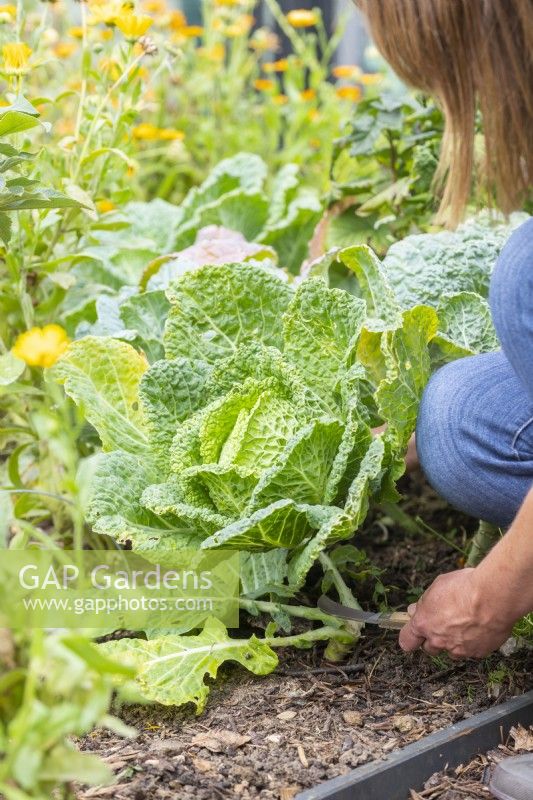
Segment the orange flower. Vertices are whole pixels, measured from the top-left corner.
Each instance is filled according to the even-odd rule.
[[[304,101],[310,101],[316,98],[316,91],[313,89],[308,89],[301,92],[300,93],[300,98]]]
[[[63,59],[69,58],[77,49],[77,44],[70,42],[58,42],[54,48],[54,53],[58,58]]]
[[[269,79],[260,78],[253,81],[253,85],[256,90],[261,91],[270,91],[274,89],[275,85],[273,81]]]
[[[290,25],[295,28],[306,28],[313,27],[317,24],[318,20],[316,12],[312,10],[302,9],[294,9],[296,10],[289,11],[286,18]]]
[[[288,59],[280,59],[274,62],[268,62],[263,64],[263,70],[267,73],[284,72],[288,69],[289,65]]]
[[[355,65],[338,65],[332,69],[332,74],[335,78],[340,79],[346,78],[349,79],[358,79],[361,75],[361,70],[359,66]]]
[[[341,99],[348,100],[353,102],[357,102],[361,99],[362,95],[362,90],[357,86],[346,86],[342,87],[338,87],[336,90],[336,95]]]
[[[384,76],[380,73],[365,73],[360,76],[359,80],[363,85],[368,86],[376,85],[382,82]]]
[[[204,32],[204,27],[197,25],[186,25],[178,30],[179,34],[187,38],[194,38],[201,37]]]
[[[185,16],[182,11],[176,10],[171,10],[169,17],[169,25],[170,29],[174,31],[179,30],[187,26],[187,20]]]

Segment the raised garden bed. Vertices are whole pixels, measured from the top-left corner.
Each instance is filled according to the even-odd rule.
[[[116,800],[138,800],[148,796],[154,800],[227,800],[231,799],[290,800],[310,790],[321,792],[320,786],[332,779],[347,781],[353,770],[388,758],[400,748],[424,742],[424,738],[530,690],[533,656],[524,650],[504,659],[499,653],[479,662],[454,663],[443,659],[431,659],[421,653],[406,656],[398,647],[395,633],[368,629],[347,663],[334,667],[323,659],[323,650],[281,651],[279,671],[263,679],[253,678],[239,668],[225,667],[222,681],[214,686],[205,714],[196,718],[189,709],[138,707],[124,708],[120,715],[140,732],[135,740],[126,740],[100,730],[82,740],[82,749],[99,753],[116,772],[117,786],[78,792],[78,800],[112,797]],[[456,531],[450,544],[431,535],[412,537],[393,529],[380,545],[381,529],[372,525],[357,541],[384,570],[383,581],[391,588],[390,603],[397,606],[429,583],[433,575],[456,567],[465,526],[473,525],[468,519],[455,516],[417,477],[409,485],[409,511],[423,505],[425,519],[439,531]],[[436,783],[445,788],[421,796],[446,800],[473,797],[467,793],[445,794],[460,777],[446,771]],[[497,745],[501,738],[478,744],[458,758],[466,764],[474,753]],[[421,790],[430,773],[446,766],[446,761],[428,765],[427,773],[412,786]]]

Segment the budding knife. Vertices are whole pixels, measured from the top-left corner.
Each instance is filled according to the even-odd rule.
[[[388,613],[372,612],[368,612],[346,606],[332,600],[323,594],[318,601],[318,608],[326,613],[340,618],[367,624],[372,624],[387,629],[401,630],[409,621],[411,616],[406,612],[392,612]]]

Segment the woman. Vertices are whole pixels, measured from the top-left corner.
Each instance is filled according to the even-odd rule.
[[[478,567],[441,575],[409,610],[411,621],[400,633],[400,645],[406,652],[421,648],[433,655],[446,650],[453,658],[482,657],[499,647],[509,637],[514,623],[533,607],[533,218],[515,232],[501,254],[491,281],[490,304],[502,351],[459,360],[439,370],[427,386],[421,406],[416,433],[416,448],[421,466],[433,487],[454,506],[476,517],[507,528],[507,532]],[[446,128],[438,177],[445,185],[438,218],[453,226],[461,219],[475,179],[477,191],[485,192],[506,213],[521,207],[531,195],[533,183],[533,0],[355,0],[366,16],[377,46],[403,81],[437,97],[445,113]],[[493,792],[502,799],[533,798],[533,756],[506,761],[493,780]],[[482,113],[485,156],[476,171],[475,156],[479,149],[475,136],[476,113]]]
[[[502,252],[491,282],[490,303],[503,351],[459,360],[438,371],[427,387],[420,410],[416,438],[419,460],[432,485],[457,508],[510,529],[477,569],[464,569],[438,578],[412,610],[411,623],[401,632],[400,643],[406,651],[421,646],[432,655],[446,649],[453,657],[482,656],[497,648],[508,636],[515,620],[533,608],[533,351],[533,219],[516,231]],[[521,207],[531,193],[533,182],[533,0],[358,0],[378,48],[403,80],[437,97],[445,112],[446,128],[438,177],[445,183],[439,219],[453,225],[460,220],[471,193],[473,179],[505,213]],[[475,120],[479,109],[483,118],[484,156],[475,176]]]

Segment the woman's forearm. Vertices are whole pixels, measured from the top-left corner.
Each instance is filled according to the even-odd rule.
[[[503,618],[513,622],[525,614],[533,610],[533,488],[528,494],[514,522],[508,531],[489,553],[475,570],[475,581],[483,601],[498,605]]]

